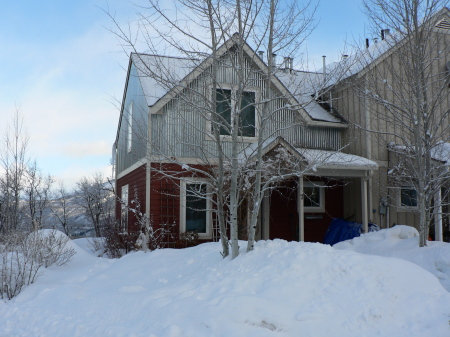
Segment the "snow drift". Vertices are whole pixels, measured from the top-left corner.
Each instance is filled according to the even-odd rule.
[[[194,337],[211,336],[395,336],[450,336],[450,296],[434,276],[415,265],[405,261],[338,250],[326,245],[275,240],[257,242],[254,252],[244,253],[234,260],[222,259],[218,242],[181,250],[164,249],[150,253],[136,252],[117,260],[109,260],[79,252],[69,264],[58,268],[52,267],[34,284],[25,289],[16,299],[0,304],[0,336],[172,336]]]

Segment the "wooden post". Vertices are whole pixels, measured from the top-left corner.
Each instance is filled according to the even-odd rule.
[[[297,199],[297,207],[298,213],[299,219],[298,217],[299,235],[299,241],[304,241],[304,191],[303,176],[298,177]]]
[[[262,215],[262,229],[261,238],[264,240],[269,240],[270,238],[270,191],[265,189],[264,194],[262,209],[263,210]]]
[[[441,189],[439,189],[435,194],[434,200],[435,202],[435,213],[434,217],[435,223],[435,241],[443,241],[443,237],[442,218],[442,203],[441,199],[442,199],[441,193]]]
[[[368,233],[368,205],[367,184],[367,178],[361,178],[361,191],[362,211],[362,215],[363,229],[364,233]]]

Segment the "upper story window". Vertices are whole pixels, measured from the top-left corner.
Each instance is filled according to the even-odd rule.
[[[132,134],[133,134],[132,130],[133,110],[133,102],[131,102],[128,108],[127,115],[127,151],[130,152],[131,152],[132,148]]]
[[[239,128],[238,135],[244,137],[256,137],[256,112],[255,108],[256,96],[255,92],[251,91],[244,91],[241,98],[240,111],[238,124]],[[220,135],[231,135],[231,129],[230,127],[234,121],[233,120],[237,114],[232,114],[232,107],[236,106],[236,102],[238,101],[237,92],[229,89],[216,89],[216,111],[223,119],[226,123],[220,126]]]

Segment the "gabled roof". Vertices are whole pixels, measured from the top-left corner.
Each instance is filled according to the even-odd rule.
[[[364,74],[369,68],[369,66],[373,66],[381,62],[407,41],[404,35],[392,32],[390,34],[386,35],[384,40],[374,43],[367,48],[360,50],[346,58],[340,61],[329,64],[326,67],[329,72],[335,72],[339,73],[340,78],[337,77],[333,79],[331,79],[327,85],[332,85],[339,81],[349,77],[358,73]],[[435,20],[433,28],[438,32],[450,34],[450,11],[446,6],[432,16],[431,20]]]
[[[135,64],[142,87],[151,113],[157,113],[168,101],[174,97],[185,87],[192,81],[198,77],[213,61],[212,57],[207,57],[202,61],[184,58],[161,56],[157,55],[137,54],[135,53],[131,55],[131,61]],[[314,91],[307,91],[299,90],[300,80],[305,77],[298,75],[302,72],[294,72],[287,74],[280,71],[273,79],[273,84],[284,96],[288,97],[290,106],[298,110],[307,124],[314,125],[341,127],[346,127],[342,120],[334,116],[316,103],[310,95],[314,94]],[[248,44],[244,42],[244,51],[252,60],[259,69],[267,70],[267,65],[252,49]],[[217,57],[222,56],[236,44],[238,37],[235,35],[221,46],[217,51]],[[312,73],[308,76],[314,77],[314,83],[318,83],[316,79],[320,74]],[[312,90],[312,88],[305,88],[305,90]],[[297,94],[303,91],[303,95]]]
[[[301,148],[296,148],[293,146],[282,137],[278,136],[267,139],[262,145],[262,155],[266,154],[279,145],[283,147],[292,155],[305,162],[310,168],[309,173],[313,174],[319,170],[325,173],[327,172],[332,175],[333,171],[370,171],[378,169],[378,165],[373,161],[363,157],[355,155],[343,153],[344,152]],[[250,162],[256,159],[257,143],[251,144],[240,153],[238,158],[241,163]]]

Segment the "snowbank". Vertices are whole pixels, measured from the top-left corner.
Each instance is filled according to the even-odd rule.
[[[419,248],[419,233],[415,228],[408,226],[398,225],[391,228],[371,233],[364,234],[356,238],[335,244],[333,247],[338,249],[349,250],[360,253],[401,258],[416,264],[435,275],[446,289],[450,291],[450,243],[429,241],[427,247]]]
[[[37,282],[24,290],[15,300],[0,304],[0,336],[153,336],[164,337],[259,336],[397,336],[450,336],[450,294],[445,291],[434,276],[413,264],[399,259],[391,259],[338,250],[326,245],[275,240],[258,242],[254,252],[243,254],[234,260],[221,259],[219,243],[210,243],[182,250],[165,249],[149,253],[137,252],[116,260],[98,258],[89,254],[77,254],[68,265],[48,270]]]

